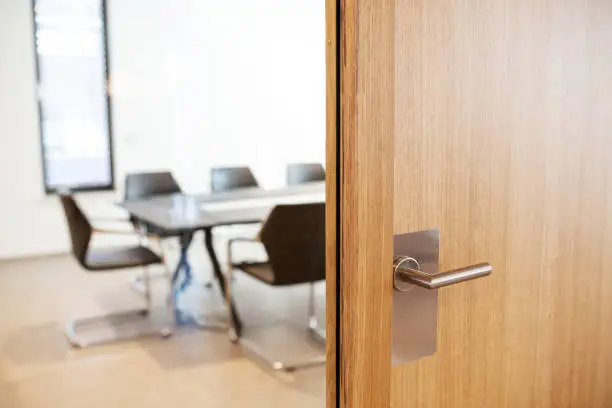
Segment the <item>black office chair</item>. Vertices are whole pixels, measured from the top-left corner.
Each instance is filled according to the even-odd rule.
[[[159,195],[168,195],[182,192],[181,188],[170,172],[147,172],[143,173],[131,173],[126,176],[124,188],[124,200],[127,201],[141,199]],[[164,231],[155,231],[150,225],[143,224],[147,231],[163,237]],[[136,220],[131,216],[130,221],[138,228],[139,226]]]
[[[232,295],[231,284],[233,271],[238,270],[268,285],[276,287],[309,283],[309,318],[308,329],[320,339],[324,338],[319,329],[315,311],[314,283],[325,280],[325,203],[320,203],[307,204],[278,205],[272,211],[262,227],[258,239],[236,238],[228,242],[228,298]],[[296,369],[325,363],[324,356],[298,363],[290,364],[270,358],[260,351],[260,347],[254,343],[242,338],[238,338],[235,330],[230,329],[230,340],[238,341],[265,361],[275,370],[292,371]],[[235,261],[233,254],[234,246],[239,242],[248,243],[259,242],[264,248],[269,258],[266,262]]]
[[[126,176],[125,183],[125,200],[133,200],[158,195],[164,195],[178,193],[182,192],[181,188],[173,176],[170,172],[144,172],[142,173],[131,173]]]
[[[141,336],[159,335],[165,338],[170,336],[172,332],[170,324],[158,330],[152,330],[124,335],[117,335],[88,342],[80,338],[78,334],[79,328],[107,321],[115,321],[122,322],[137,319],[147,318],[151,309],[151,292],[149,274],[149,266],[154,265],[165,266],[163,255],[159,255],[141,245],[110,249],[95,249],[90,247],[90,242],[94,233],[126,234],[136,236],[133,231],[116,231],[93,228],[89,221],[79,207],[70,192],[60,192],[59,194],[69,229],[73,255],[81,266],[85,269],[92,272],[103,272],[136,267],[143,267],[145,272],[145,296],[146,307],[142,309],[76,320],[68,324],[66,331],[69,342],[76,347],[85,347],[90,345],[130,339]],[[156,238],[154,235],[148,238]]]
[[[242,188],[259,187],[259,185],[251,170],[247,167],[220,167],[211,169],[211,192],[220,192],[233,190]]]
[[[287,165],[287,186],[295,185],[313,182],[318,182],[325,181],[325,171],[322,165],[318,163],[297,163]]]

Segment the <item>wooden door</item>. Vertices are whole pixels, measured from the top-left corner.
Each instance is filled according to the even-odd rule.
[[[328,0],[328,401],[328,407],[591,408],[612,406],[612,125],[612,2],[605,0],[338,0]],[[440,227],[441,269],[449,269],[487,260],[495,267],[491,277],[440,289],[437,354],[393,369],[390,362],[393,234]]]

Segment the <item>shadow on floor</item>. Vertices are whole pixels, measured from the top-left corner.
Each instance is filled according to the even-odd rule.
[[[200,331],[196,329],[188,328],[183,328],[176,331],[170,339],[158,341],[148,341],[139,343],[143,350],[164,370],[181,370],[210,365],[219,364],[241,358],[242,356],[241,352],[228,341],[225,333]]]
[[[67,356],[71,349],[67,342],[62,327],[55,322],[49,322],[39,325],[22,327],[8,334],[2,344],[2,354],[4,358],[18,365],[38,365],[53,364],[65,361]]]

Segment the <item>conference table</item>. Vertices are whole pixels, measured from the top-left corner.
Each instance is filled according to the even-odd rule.
[[[316,182],[276,189],[246,188],[216,193],[202,194],[178,194],[155,196],[149,198],[125,201],[118,204],[136,219],[160,231],[166,236],[178,236],[180,242],[181,256],[173,274],[173,283],[177,284],[181,271],[188,275],[190,271],[186,256],[196,231],[204,231],[204,244],[212,266],[214,277],[219,286],[223,299],[225,299],[225,278],[213,245],[213,228],[234,225],[259,223],[265,220],[272,209],[279,204],[316,203],[325,202],[325,182]],[[242,330],[242,322],[234,302],[228,305],[233,326],[239,336]]]

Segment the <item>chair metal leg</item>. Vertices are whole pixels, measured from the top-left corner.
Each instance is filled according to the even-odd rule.
[[[228,332],[231,343],[237,343],[239,338],[239,330],[236,329],[233,317],[231,312],[232,298],[233,300],[232,289],[232,283],[234,282],[233,271],[233,267],[231,261],[231,247],[228,246],[227,255],[227,270],[225,288],[226,303],[228,306]]]
[[[111,321],[119,321],[123,322],[136,321],[144,319],[148,319],[149,314],[147,309],[142,309],[138,310],[133,310],[100,316],[78,319],[67,324],[66,329],[66,335],[70,344],[76,348],[84,348],[96,345],[106,344],[115,342],[131,340],[138,338],[153,337],[169,338],[172,334],[172,329],[169,327],[163,327],[159,329],[152,329],[126,335],[115,334],[103,337],[87,340],[82,339],[79,334],[82,331],[93,328],[97,325]]]
[[[81,338],[80,332],[102,325],[112,323],[125,323],[144,320],[150,322],[150,313],[152,306],[151,290],[149,268],[146,266],[143,280],[145,291],[144,295],[146,303],[146,308],[126,311],[99,316],[84,318],[72,321],[67,324],[65,333],[70,344],[74,347],[79,348],[83,348],[91,346],[146,337],[156,337],[167,338],[171,336],[173,331],[172,325],[165,325],[160,328],[150,328],[127,334],[112,333],[113,334],[88,340]]]
[[[326,358],[325,354],[294,363],[287,363],[268,356],[262,351],[260,346],[254,342],[240,337],[238,341],[240,345],[256,356],[259,359],[276,371],[291,372],[301,369],[309,368],[326,364]]]
[[[145,290],[144,294],[146,305],[146,310],[150,311],[152,307],[151,290],[151,282],[150,269],[148,266],[144,267],[143,280]]]
[[[224,332],[228,329],[228,325],[224,322],[220,322],[212,320],[208,318],[204,315],[195,315],[191,317],[199,329],[204,330],[220,332]],[[209,281],[205,286],[208,287],[212,287],[212,282]]]
[[[309,304],[308,308],[309,314],[309,321],[308,327],[312,337],[319,342],[324,344],[326,340],[325,328],[320,328],[318,322],[319,324],[316,314],[315,284],[315,283],[311,282],[309,286]]]
[[[294,363],[287,363],[269,356],[264,352],[258,344],[254,342],[239,336],[231,323],[228,333],[231,342],[239,344],[276,371],[291,372],[302,369],[323,365],[327,362],[325,354]],[[317,317],[315,315],[314,288],[314,284],[311,284],[309,290],[309,332],[320,341],[325,341],[325,336],[319,332]],[[231,251],[228,251],[228,274],[226,282],[226,293],[228,304],[231,304],[232,296],[233,268],[231,264]],[[232,322],[231,317],[228,321]]]
[[[140,294],[144,296],[145,292],[144,282],[144,278],[141,274],[132,279],[130,286],[135,292]],[[163,270],[165,271],[161,273],[151,273],[149,278],[153,279],[168,278],[166,277],[171,276],[167,270]]]
[[[144,274],[136,277],[131,281],[131,288],[136,292],[146,297],[145,278]],[[150,241],[147,236],[147,230],[143,224],[139,224],[139,242],[141,246],[148,247],[150,246]],[[149,274],[149,279],[166,278],[171,275],[170,271],[166,268],[164,268],[162,273]],[[163,246],[163,244],[160,239],[158,242],[160,252],[163,254],[165,253]]]

